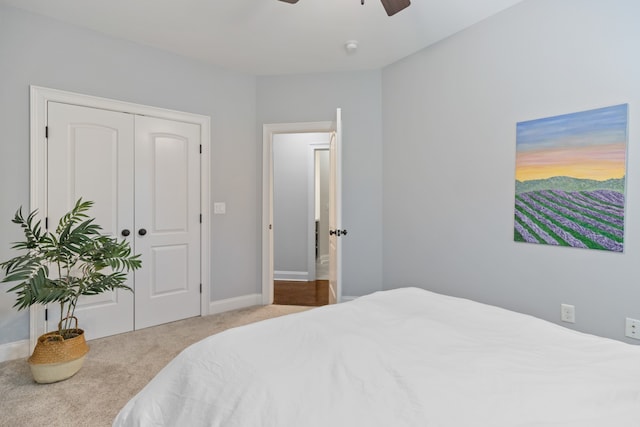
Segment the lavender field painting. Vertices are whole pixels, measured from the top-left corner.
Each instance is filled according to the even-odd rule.
[[[623,104],[604,108],[518,123],[516,131],[516,185],[514,227],[514,241],[622,252],[624,247],[625,190],[628,105]]]

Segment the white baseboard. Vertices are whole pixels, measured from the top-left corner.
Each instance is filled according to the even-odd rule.
[[[262,305],[262,294],[250,294],[247,295],[211,302],[209,308],[209,314],[215,314],[233,310],[257,305]]]
[[[354,300],[359,297],[357,296],[342,296],[341,301],[342,302],[346,302]]]
[[[291,281],[309,281],[309,273],[306,271],[279,271],[275,270],[274,273],[274,280]]]
[[[19,341],[3,344],[0,345],[0,362],[23,358],[28,357],[30,353],[29,343],[28,339]]]

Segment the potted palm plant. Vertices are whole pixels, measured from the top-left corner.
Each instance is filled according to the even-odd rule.
[[[133,290],[126,284],[127,272],[141,267],[140,255],[132,255],[129,243],[101,233],[101,228],[86,214],[94,202],[79,199],[71,211],[62,217],[54,232],[44,231],[36,219],[37,211],[33,211],[25,219],[20,208],[11,221],[21,227],[25,237],[24,241],[14,243],[12,247],[20,251],[19,255],[0,264],[5,273],[4,282],[19,282],[7,291],[18,295],[14,305],[19,311],[35,304],[60,303],[60,317],[57,330],[40,336],[32,354],[28,361],[35,381],[41,383],[49,383],[69,378],[79,370],[88,350],[83,330],[78,328],[78,321],[74,314],[80,295],[95,295],[111,290],[120,289]]]

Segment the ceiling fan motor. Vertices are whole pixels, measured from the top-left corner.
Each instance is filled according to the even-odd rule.
[[[410,5],[410,0],[381,0],[382,3],[388,16],[392,16]],[[287,3],[294,4],[298,2],[298,0],[279,0]],[[365,5],[364,4],[364,0],[361,0],[361,4]]]

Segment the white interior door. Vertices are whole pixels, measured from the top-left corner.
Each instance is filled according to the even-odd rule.
[[[94,206],[89,213],[103,229],[104,233],[119,237],[123,229],[131,230],[134,225],[133,187],[134,135],[134,116],[130,114],[53,102],[48,103],[47,190],[47,216],[49,229],[54,230],[60,218],[70,210],[79,198],[94,201]],[[111,335],[132,330],[134,326],[133,293],[124,289],[93,296],[80,298],[76,311],[80,327],[84,329],[88,339]],[[48,330],[55,330],[60,319],[60,309],[56,303],[48,306]],[[133,287],[133,273],[126,284]]]
[[[142,255],[143,269],[136,271],[135,292],[135,328],[137,329],[200,315],[200,155],[200,126],[193,124],[136,115],[135,123],[136,133],[135,156],[136,160],[135,199],[136,224],[135,239],[136,252]]]
[[[336,116],[335,130],[332,134],[330,141],[329,153],[330,157],[329,212],[329,228],[330,232],[329,241],[329,303],[334,304],[340,302],[342,294],[341,283],[341,237],[342,232],[341,207],[341,142],[342,136],[341,109],[337,109]]]

